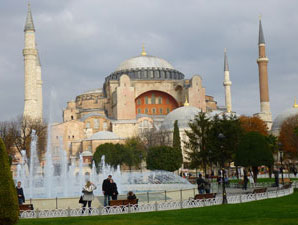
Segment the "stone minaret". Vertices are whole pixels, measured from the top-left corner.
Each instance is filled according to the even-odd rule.
[[[266,49],[264,36],[262,27],[261,18],[259,20],[259,40],[258,44],[259,48],[259,57],[257,60],[257,62],[259,70],[259,78],[260,98],[260,104],[261,112],[256,115],[258,116],[267,123],[268,129],[271,129],[272,123],[272,116],[270,108],[269,96],[268,77],[267,65],[269,60],[266,56]]]
[[[43,117],[43,100],[42,87],[41,70],[41,66],[40,61],[39,54],[37,51],[36,69],[36,73],[37,97],[37,117],[42,119]]]
[[[29,117],[36,120],[42,120],[42,90],[41,71],[37,49],[36,50],[35,32],[30,5],[28,3],[28,9],[25,27],[24,29],[25,37],[25,43],[24,41],[25,46],[23,50],[24,60],[25,86],[24,113],[24,117]]]
[[[232,112],[232,107],[231,94],[231,90],[230,85],[231,87],[232,83],[230,80],[229,71],[228,61],[226,53],[226,48],[224,51],[224,80],[223,84],[225,88],[225,100],[226,110],[228,113]]]

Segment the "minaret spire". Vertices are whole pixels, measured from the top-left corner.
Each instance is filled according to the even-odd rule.
[[[35,31],[33,20],[31,10],[31,5],[29,1],[28,3],[28,7],[26,21],[24,29],[25,32],[31,30],[31,31]]]
[[[259,16],[259,39],[258,44],[260,45],[261,44],[265,44],[265,40],[264,36],[263,31],[261,20],[261,16]]]
[[[230,80],[229,71],[228,60],[226,52],[226,47],[224,50],[224,80],[223,84],[225,88],[225,100],[226,110],[228,113],[232,112],[232,108],[231,93],[231,88],[232,82]]]
[[[266,122],[268,129],[271,129],[272,123],[272,116],[270,108],[269,94],[268,77],[268,72],[267,67],[269,60],[266,55],[266,48],[263,30],[261,20],[261,18],[259,18],[259,41],[258,39],[259,56],[257,62],[259,70],[259,79],[260,99],[260,106],[261,112],[257,114],[257,116]]]

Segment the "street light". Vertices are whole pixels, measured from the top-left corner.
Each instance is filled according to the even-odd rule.
[[[224,162],[224,156],[223,158],[224,153],[222,156],[222,164],[221,162],[222,170],[222,180],[223,178],[222,182],[223,186],[222,185],[223,191],[222,189],[223,195],[223,199],[222,204],[226,204],[228,203],[227,200],[226,192],[225,183],[225,177]],[[223,147],[222,143],[225,137],[222,133],[219,133],[218,138],[220,142],[220,147],[223,154]]]
[[[280,160],[281,168],[280,168],[282,176],[282,184],[284,185],[283,168],[283,154],[282,143],[279,142],[278,146],[279,144],[279,152]]]

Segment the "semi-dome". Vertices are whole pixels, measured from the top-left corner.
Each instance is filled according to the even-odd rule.
[[[143,55],[135,57],[126,60],[120,64],[116,70],[117,71],[134,69],[145,68],[151,68],[174,69],[174,68],[170,63],[163,59],[158,57],[147,55]]]
[[[180,107],[174,110],[167,115],[164,120],[161,126],[161,129],[169,130],[173,130],[174,128],[174,123],[177,119],[178,123],[179,129],[184,129],[189,127],[188,123],[192,121],[190,120],[194,120],[195,116],[198,115],[201,110],[198,108],[191,106],[183,106],[185,107]]]
[[[117,140],[122,139],[119,136],[112,132],[108,131],[101,131],[94,133],[91,137],[86,140]]]
[[[286,110],[281,113],[274,119],[271,130],[274,135],[278,136],[282,125],[284,121],[285,121],[289,118],[293,116],[298,115],[298,107],[293,107],[291,108]]]
[[[149,55],[143,50],[141,55],[126,60],[119,65],[115,71],[105,78],[106,82],[110,80],[118,80],[124,74],[128,75],[132,80],[180,80],[184,79],[184,74],[178,71],[166,60],[159,57]]]

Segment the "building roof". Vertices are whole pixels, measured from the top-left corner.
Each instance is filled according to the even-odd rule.
[[[198,108],[191,106],[183,106],[185,107],[180,107],[174,110],[167,115],[164,120],[161,126],[161,129],[169,130],[173,130],[174,128],[174,123],[177,119],[178,123],[179,129],[184,129],[189,127],[188,124],[190,121],[194,119],[196,115],[198,115],[201,110]]]
[[[98,116],[103,118],[107,118],[105,115],[97,113],[89,113],[80,118],[80,121],[84,122],[87,118],[94,116]]]
[[[174,68],[170,63],[163,59],[158,57],[147,55],[139,55],[141,56],[134,57],[124,61],[117,67],[116,71],[129,70],[129,69],[146,68],[157,68],[170,69],[174,69]]]
[[[284,111],[278,115],[276,117],[273,122],[271,130],[274,135],[279,135],[279,132],[284,121],[293,116],[298,115],[298,108],[294,107],[293,107]]]
[[[87,140],[120,140],[123,139],[119,137],[119,136],[112,132],[108,131],[100,131],[98,132],[93,134],[90,138],[86,139]]]

